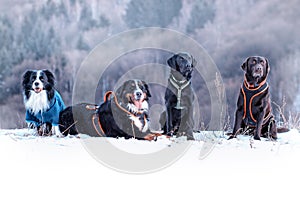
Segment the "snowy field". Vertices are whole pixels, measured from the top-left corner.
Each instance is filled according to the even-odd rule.
[[[300,163],[300,133],[296,130],[279,134],[278,142],[266,141],[253,141],[247,136],[240,136],[236,139],[228,140],[224,138],[218,139],[212,151],[204,158],[200,159],[200,153],[206,143],[202,141],[171,141],[163,137],[154,142],[118,139],[92,138],[82,135],[78,138],[74,137],[59,138],[55,137],[38,137],[31,135],[27,129],[20,129],[16,130],[0,130],[0,199],[16,199],[20,200],[27,199],[33,200],[56,199],[125,199],[133,200],[137,199],[141,200],[148,199],[260,199],[299,199]],[[155,172],[143,174],[129,174],[116,171],[98,162],[95,157],[85,148],[84,141],[96,141],[103,144],[109,142],[121,150],[137,154],[150,154],[168,148],[176,148],[174,146],[189,143],[189,147],[178,160],[171,165]]]

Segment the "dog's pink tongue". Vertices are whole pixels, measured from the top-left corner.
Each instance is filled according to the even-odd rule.
[[[41,92],[42,90],[42,88],[36,88],[33,90],[37,93]]]
[[[141,100],[134,100],[134,104],[138,109],[142,109],[142,105],[143,101]]]

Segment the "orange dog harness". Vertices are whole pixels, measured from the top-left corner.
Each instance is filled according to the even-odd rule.
[[[251,126],[256,126],[257,124],[257,119],[255,119],[252,112],[253,100],[258,97],[262,95],[269,87],[269,86],[265,79],[262,83],[260,83],[258,87],[253,87],[251,84],[250,86],[246,80],[245,80],[241,88],[242,94],[243,94],[244,108],[244,112],[243,119],[246,125]],[[271,112],[269,112],[265,114],[263,124],[265,124],[268,119],[269,119]]]

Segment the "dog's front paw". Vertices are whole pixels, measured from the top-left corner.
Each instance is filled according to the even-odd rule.
[[[165,134],[170,137],[174,136],[174,131],[170,131]]]
[[[53,129],[54,133],[52,134],[57,135],[55,136],[61,138],[65,136],[60,132],[60,131],[58,126],[53,126]]]
[[[229,134],[225,134],[229,136],[227,140],[232,140],[230,139],[236,138],[236,134],[231,133],[227,133]]]
[[[163,134],[157,133],[151,133],[147,134],[144,138],[145,140],[152,141],[157,141],[157,137],[161,136]]]
[[[261,140],[259,136],[256,134],[255,136],[254,134],[254,139],[257,140]]]
[[[37,128],[37,132],[39,136],[51,136],[53,134],[52,131],[52,125],[49,123],[45,123],[43,124]]]

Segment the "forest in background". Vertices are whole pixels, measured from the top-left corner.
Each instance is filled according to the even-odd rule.
[[[114,35],[134,28],[151,27],[159,27],[172,29],[184,33],[198,42],[205,48],[220,70],[225,87],[228,106],[228,114],[232,123],[237,96],[243,77],[243,73],[240,67],[245,58],[251,55],[261,55],[267,57],[271,66],[269,81],[271,86],[272,100],[280,106],[284,100],[286,104],[284,112],[286,116],[293,115],[300,110],[300,97],[299,93],[300,73],[299,63],[300,57],[300,25],[298,8],[300,4],[299,0],[292,0],[284,2],[277,0],[264,1],[256,0],[243,1],[229,0],[154,0],[150,1],[138,0],[117,0],[113,1],[99,0],[44,0],[40,1],[18,0],[14,1],[0,0],[0,109],[1,113],[0,128],[17,128],[24,127],[24,107],[20,84],[22,75],[26,69],[32,69],[47,68],[54,72],[57,79],[57,88],[62,95],[67,105],[71,105],[71,97],[76,75],[82,61],[96,45]],[[136,55],[133,62],[129,59],[124,59],[115,70],[109,73],[109,78],[112,83],[121,71],[145,62],[162,63],[167,59],[166,54],[157,52],[153,55],[149,55],[149,51]],[[201,104],[202,120],[206,125],[209,121],[209,98],[199,97]],[[192,79],[197,93],[203,94],[206,90],[201,79]],[[109,88],[109,84],[105,87]]]

